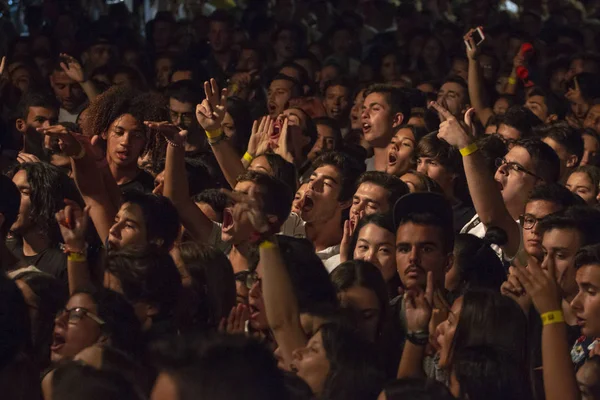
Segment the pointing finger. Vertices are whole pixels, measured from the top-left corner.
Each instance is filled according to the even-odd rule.
[[[453,115],[446,109],[438,103],[435,101],[433,101],[429,103],[430,107],[434,108],[438,113],[440,116],[446,119],[453,117]]]

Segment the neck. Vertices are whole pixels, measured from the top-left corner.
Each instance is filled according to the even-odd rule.
[[[387,147],[378,148],[380,147],[375,147],[374,149],[373,147],[374,155],[374,162],[375,170],[378,171],[385,172],[388,161]]]
[[[516,221],[523,212],[524,210],[524,204],[517,205],[515,204],[506,204],[506,207],[508,211],[512,218]]]
[[[0,241],[0,266],[2,266],[2,269],[6,271],[9,267],[14,266],[19,263],[18,258],[9,250],[4,241]]]
[[[28,232],[23,235],[23,256],[34,256],[38,254],[50,246],[50,242],[47,236],[43,234],[38,230],[34,228]]]
[[[332,218],[326,221],[312,222],[307,223],[305,227],[306,236],[313,244],[316,251],[320,251],[335,245],[340,244],[343,236],[343,230],[341,220],[341,210]]]
[[[224,50],[226,51],[218,52],[218,53],[213,51],[213,54],[215,59],[223,70],[226,70],[228,65],[230,62],[232,53],[228,50]]]
[[[112,175],[118,185],[125,184],[133,180],[138,175],[140,171],[137,165],[133,164],[130,166],[121,166],[115,163],[107,156],[108,165]]]

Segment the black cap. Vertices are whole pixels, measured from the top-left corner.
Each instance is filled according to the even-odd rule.
[[[395,204],[393,210],[393,220],[395,228],[397,229],[401,220],[406,216],[411,214],[422,213],[432,214],[437,217],[446,229],[453,232],[453,211],[450,202],[441,194],[430,192],[418,192],[408,194],[400,198]]]

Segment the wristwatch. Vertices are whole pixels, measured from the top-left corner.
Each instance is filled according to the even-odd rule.
[[[429,333],[430,332],[421,330],[422,331],[417,331],[407,332],[407,340],[413,344],[418,346],[422,346],[426,345],[429,341]]]

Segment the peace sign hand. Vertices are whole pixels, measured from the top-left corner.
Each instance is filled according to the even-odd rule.
[[[205,82],[204,87],[206,98],[197,106],[196,110],[197,120],[204,130],[209,131],[220,129],[227,110],[226,109],[227,89],[224,89],[219,92],[219,88],[215,79],[211,79],[210,82]]]
[[[540,314],[561,309],[561,297],[559,293],[559,288],[555,276],[555,267],[553,262],[549,262],[545,271],[540,266],[535,263],[529,263],[528,268],[516,268],[512,271],[515,275],[527,293],[531,298],[535,307]]]
[[[474,130],[472,122],[472,115],[475,109],[471,108],[464,114],[464,122],[462,123],[455,118],[449,111],[436,102],[431,102],[430,107],[434,108],[444,120],[440,123],[437,137],[445,141],[452,146],[461,149],[469,145],[474,142]]]

